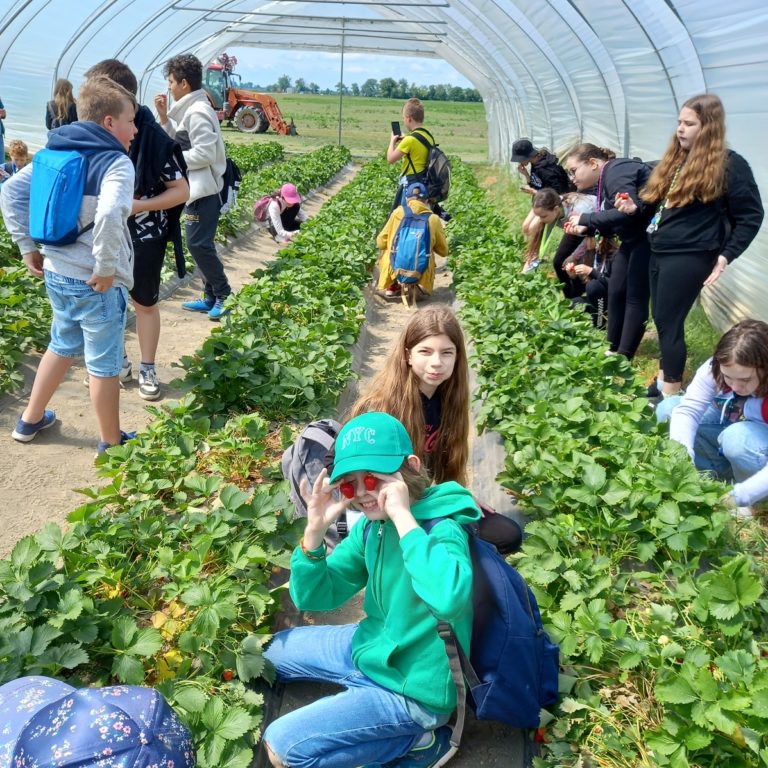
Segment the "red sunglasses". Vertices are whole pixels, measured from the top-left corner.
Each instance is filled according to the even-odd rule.
[[[342,494],[348,499],[353,499],[356,493],[354,483],[350,481],[347,481],[340,484],[339,488]],[[363,479],[366,490],[371,491],[375,490],[377,483],[377,479],[372,475],[368,474]]]

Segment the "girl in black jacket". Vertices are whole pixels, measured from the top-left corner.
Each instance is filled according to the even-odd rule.
[[[685,320],[702,288],[714,284],[728,265],[746,249],[758,232],[763,219],[763,209],[759,192],[750,167],[744,158],[726,148],[724,108],[719,98],[712,94],[703,94],[687,100],[680,110],[677,129],[665,154],[654,170],[639,197],[656,211],[648,227],[651,250],[651,311],[659,334],[660,356],[660,376],[664,397],[680,392],[687,354],[684,335]],[[635,210],[634,201],[621,201],[619,206],[629,214]]]
[[[597,185],[597,212],[571,216],[566,232],[578,235],[598,233],[603,237],[619,236],[622,244],[613,259],[608,289],[607,310],[608,315],[607,332],[609,347],[607,354],[618,353],[631,359],[635,354],[644,334],[648,317],[650,248],[645,230],[650,213],[639,200],[639,191],[645,184],[650,174],[649,166],[638,160],[615,157],[615,152],[586,143],[577,147],[567,158],[566,167],[578,190],[587,190]],[[616,208],[616,203],[625,195],[643,210],[630,216]]]

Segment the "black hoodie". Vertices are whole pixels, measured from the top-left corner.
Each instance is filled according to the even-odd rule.
[[[642,240],[646,237],[646,229],[655,207],[640,200],[639,191],[646,184],[651,172],[650,166],[639,160],[619,158],[608,161],[602,168],[601,199],[597,201],[598,209],[595,213],[582,214],[579,220],[580,225],[587,226],[590,234],[597,230],[604,236],[616,235],[624,242],[634,242]],[[617,193],[628,193],[638,207],[638,211],[630,216],[614,208],[613,202]]]
[[[561,195],[573,190],[570,181],[566,172],[559,163],[556,156],[547,152],[540,158],[534,159],[531,165],[530,175],[531,177],[529,186],[537,191],[543,188],[550,188],[555,189]]]
[[[706,204],[696,200],[686,206],[664,209],[658,229],[650,238],[652,251],[660,255],[684,252],[718,253],[724,255],[729,263],[743,253],[759,231],[764,215],[760,194],[750,167],[746,160],[735,152],[729,150],[726,169],[726,193],[720,198]]]

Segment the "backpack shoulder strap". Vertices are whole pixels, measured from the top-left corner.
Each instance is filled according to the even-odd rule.
[[[417,128],[411,133],[428,151],[436,145],[434,138],[428,130],[423,128]],[[422,133],[418,133],[418,131],[421,131],[429,136],[431,143],[425,137]]]
[[[450,741],[452,749],[451,755],[458,751],[463,731],[466,713],[466,676],[471,686],[479,684],[479,680],[464,651],[461,647],[450,624],[446,621],[438,620],[437,631],[444,643],[453,682],[456,688],[457,701],[456,718],[451,732]],[[433,518],[420,523],[427,534],[444,518]],[[468,533],[470,537],[474,535],[470,527],[462,526]]]

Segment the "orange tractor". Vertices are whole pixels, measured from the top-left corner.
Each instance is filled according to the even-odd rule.
[[[297,131],[292,119],[290,123],[286,122],[276,101],[271,95],[240,87],[241,77],[233,72],[237,59],[224,53],[215,60],[208,64],[204,72],[203,86],[221,122],[227,120],[235,125],[240,131],[252,133],[264,133],[271,127],[279,135],[296,135]]]

